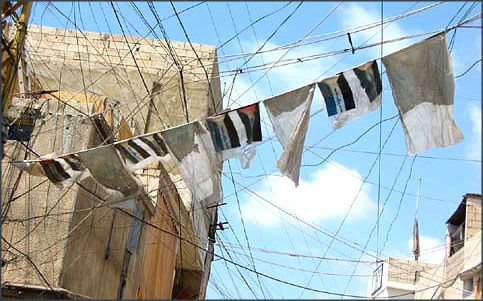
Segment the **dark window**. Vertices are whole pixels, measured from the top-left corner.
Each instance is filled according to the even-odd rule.
[[[27,108],[21,113],[19,117],[14,119],[10,118],[7,118],[7,123],[9,124],[8,129],[7,139],[10,140],[25,141],[29,141],[34,128],[35,122],[39,115],[39,111],[36,109]]]
[[[474,284],[473,277],[471,277],[469,278],[464,280],[463,285],[463,297],[468,297],[472,295],[473,295],[474,289]]]
[[[132,253],[137,253],[139,248],[139,243],[141,234],[142,226],[142,222],[144,214],[141,208],[139,208],[138,204],[135,204],[133,212],[133,215],[136,217],[131,217],[131,224],[128,235],[128,242],[127,247],[131,252]]]
[[[448,224],[448,230],[450,237],[451,241],[450,256],[454,254],[464,246],[465,228],[465,224],[464,222],[459,225]]]

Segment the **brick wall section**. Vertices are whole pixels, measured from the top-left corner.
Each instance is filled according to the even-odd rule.
[[[466,246],[465,246],[450,257],[446,260],[446,272],[445,270],[446,276],[445,274],[446,279],[450,279],[455,277],[455,276],[463,270],[464,264],[464,252]]]
[[[59,61],[78,66],[79,61],[93,64],[94,68],[100,67],[109,68],[114,64],[121,63],[130,69],[136,70],[136,65],[130,54],[131,49],[138,64],[143,72],[155,74],[160,70],[168,69],[172,62],[170,55],[166,51],[167,43],[159,40],[131,36],[113,35],[103,33],[71,30],[43,26],[29,25],[26,45],[30,50],[30,54],[52,62]],[[169,41],[169,43],[179,59],[189,69],[188,76],[205,75],[191,47],[188,43]],[[214,58],[216,47],[206,45],[191,43],[209,72],[213,69],[210,63]]]
[[[44,89],[61,89],[73,92],[82,92],[86,86],[88,92],[104,96],[113,101],[118,101],[121,115],[125,116],[135,135],[147,132],[154,132],[187,122],[186,109],[189,121],[203,119],[222,109],[221,96],[216,47],[192,43],[193,47],[200,58],[205,69],[204,71],[189,43],[170,41],[169,43],[183,67],[182,78],[176,67],[164,41],[139,37],[116,35],[93,32],[84,32],[50,27],[31,25],[28,30],[26,48],[32,68]],[[205,220],[206,215],[201,215],[202,222],[194,225],[198,234],[205,236],[212,216]],[[190,195],[182,194],[183,202],[190,212],[192,207]],[[168,168],[172,177],[180,176],[176,168]],[[198,209],[193,214],[203,214]],[[132,59],[131,48],[136,62]],[[207,82],[205,70],[209,76]],[[184,89],[180,88],[183,81]],[[179,185],[185,187],[184,183]]]
[[[424,278],[433,273],[437,265],[422,262],[418,262],[411,260],[389,258],[389,268],[388,281],[409,284],[414,284],[415,272],[418,271],[420,276]]]
[[[202,65],[197,59],[190,45],[186,43],[173,41],[169,42],[178,60],[183,66],[182,78],[176,67],[164,41],[139,37],[126,36],[127,44],[123,35],[111,35],[102,33],[78,31],[32,25],[28,29],[26,49],[31,66],[43,89],[60,89],[76,92],[84,91],[105,96],[119,102],[121,106],[121,113],[125,116],[131,116],[142,134],[147,127],[150,132],[181,124],[186,122],[185,105],[186,100],[189,120],[201,119],[221,109],[221,94],[215,47],[193,43],[193,47],[200,58]],[[150,100],[155,104],[151,109],[151,118],[147,120]],[[185,88],[181,89],[182,80]]]
[[[7,155],[2,161],[2,203],[6,204],[9,200],[11,195],[20,197],[9,204],[10,209],[6,218],[2,224],[2,235],[17,248],[30,257],[40,270],[50,284],[57,287],[63,260],[65,239],[69,231],[69,224],[78,190],[76,186],[59,189],[43,177],[30,176],[9,164],[10,158],[21,160],[25,158],[25,148],[12,141],[8,141],[4,148]],[[84,149],[90,146],[88,137],[93,131],[92,123],[83,116],[64,115],[66,106],[61,104],[47,102],[42,108],[42,119],[36,121],[33,133],[35,138],[30,140],[30,148],[38,154],[43,155],[53,152],[69,152]],[[26,259],[21,257],[2,267],[2,275],[3,281],[36,285],[46,285]],[[71,133],[83,132],[83,136],[74,138]],[[9,253],[2,252],[2,256],[11,257]],[[51,217],[42,218],[47,212]],[[31,153],[27,158],[35,159]],[[14,182],[18,178],[18,187]],[[37,187],[28,193],[31,187]],[[2,251],[7,249],[4,244]]]
[[[481,205],[481,196],[479,197],[475,195],[466,195],[466,219],[465,240],[466,240],[474,236],[479,233],[480,233],[481,229],[481,218],[482,214]]]
[[[123,35],[112,35],[29,25],[25,47],[27,62],[43,89],[50,90],[57,89],[72,92],[83,92],[106,97],[126,119],[136,134],[156,131],[187,122],[186,109],[190,121],[204,118],[222,109],[216,50],[214,46],[193,44],[205,70],[196,58],[190,44],[170,41],[175,54],[184,67],[182,75],[176,68],[164,42],[136,37],[127,37],[127,44]],[[99,208],[91,215],[89,225],[79,226],[74,239],[64,239],[82,215],[71,218],[70,214],[61,217],[43,219],[26,244],[37,252],[29,253],[52,284],[66,286],[73,290],[86,292],[89,296],[114,299],[118,282],[119,266],[105,264],[101,265],[104,247],[103,242],[95,237],[103,237],[110,226],[111,212]],[[28,216],[40,215],[55,206],[55,213],[67,212],[80,208],[84,209],[91,205],[90,200],[74,190],[62,199],[59,205],[54,203],[61,195],[63,191],[51,188],[48,181],[33,193],[17,200],[9,218],[25,218],[27,205],[32,209]],[[37,141],[32,147],[42,155],[51,152],[61,154],[66,152],[63,125],[72,118],[61,114],[52,116],[44,127],[52,128],[51,123],[58,119],[59,131],[46,131],[43,136],[37,135]],[[2,267],[2,276],[12,282],[43,284],[25,260]],[[71,151],[88,148],[93,145],[83,141],[92,130],[88,121],[75,137]],[[4,230],[9,239],[24,236],[29,230],[23,225],[7,228],[4,223]],[[45,179],[37,177],[30,177],[23,174],[21,185],[15,195]],[[95,273],[96,277],[87,277],[85,282],[71,281],[81,274],[88,274],[89,266],[83,266],[86,262],[95,269],[102,269],[102,273]],[[11,188],[18,170],[14,170],[10,176],[2,177],[2,187]],[[139,274],[139,270],[131,268],[138,265],[138,258],[131,258],[129,280],[137,277],[133,273]],[[126,239],[126,231],[113,240],[120,251]],[[90,254],[85,261],[77,261],[78,250],[84,250]],[[182,199],[187,211],[191,211],[191,200]],[[203,226],[191,225],[197,236],[201,231]],[[126,290],[135,292],[134,282],[128,282]],[[193,254],[198,250],[188,250],[184,243],[182,253]],[[112,257],[117,263],[122,259],[114,253]],[[119,220],[119,226],[124,229],[126,220]],[[14,152],[17,144],[12,144],[8,152]],[[193,256],[193,262],[205,259]],[[126,293],[126,297],[132,298],[137,295]],[[187,261],[187,256],[183,256],[183,263]],[[51,247],[50,242],[59,242]],[[6,163],[1,169],[5,173]],[[180,89],[183,81],[185,89]],[[2,200],[6,196],[2,190]],[[22,154],[16,154],[20,160]],[[83,201],[76,201],[79,196]],[[199,264],[192,263],[199,269]],[[212,222],[206,221],[205,226]],[[93,237],[84,234],[91,233]]]

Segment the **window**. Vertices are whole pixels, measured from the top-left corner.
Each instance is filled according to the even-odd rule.
[[[382,287],[382,279],[383,269],[383,265],[382,263],[374,270],[372,278],[372,294],[373,294]]]
[[[10,140],[25,141],[29,141],[34,128],[35,122],[39,115],[39,111],[37,109],[27,108],[22,112],[20,113],[19,117],[13,119],[11,118],[6,118],[8,123],[9,123],[7,135],[7,139]]]
[[[142,221],[144,217],[144,215],[142,209],[138,206],[137,202],[134,206],[133,215],[134,215],[131,219],[131,225],[129,229],[128,235],[128,239],[127,248],[132,253],[137,253],[139,249],[139,243],[141,235],[142,225]]]
[[[468,297],[473,295],[474,289],[474,284],[473,277],[471,277],[466,279],[465,279],[463,283],[463,297]]]
[[[451,245],[450,256],[454,254],[464,246],[465,225],[464,221],[461,225],[456,225],[448,224],[448,228],[451,241]]]

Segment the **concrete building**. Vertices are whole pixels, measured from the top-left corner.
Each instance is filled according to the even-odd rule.
[[[442,263],[436,265],[413,261],[388,259],[375,271],[369,281],[368,288],[368,297],[377,298],[397,297],[405,299],[481,299],[481,213],[481,194],[469,194],[464,196],[457,209],[447,221],[446,244],[445,242],[446,256]]]
[[[31,25],[28,29],[23,60],[12,104],[6,117],[10,123],[9,139],[5,145],[5,157],[2,161],[2,282],[3,297],[28,298],[130,298],[135,299],[204,298],[209,277],[212,255],[204,250],[213,250],[217,203],[222,192],[202,204],[195,204],[176,167],[156,163],[136,174],[144,187],[131,213],[135,218],[101,205],[106,190],[90,178],[83,180],[80,184],[60,190],[46,179],[29,175],[7,163],[11,160],[35,159],[34,155],[63,154],[96,146],[105,141],[122,140],[134,135],[155,131],[203,118],[222,109],[216,50],[214,46],[161,41],[147,38],[70,30]],[[13,33],[8,25],[3,32],[7,38]],[[44,90],[34,95],[25,92]]]
[[[446,258],[430,276],[429,279],[423,279],[418,283],[416,297],[423,299],[435,298],[444,299],[481,299],[481,259],[482,255],[481,250],[481,195],[468,193],[464,196],[462,201],[454,213],[447,221],[446,246]]]
[[[377,266],[369,280],[367,295],[371,298],[389,298],[389,297],[397,299],[414,299],[417,280],[422,277],[428,277],[432,270],[437,269],[437,265],[409,260],[393,258],[389,258],[383,261]]]

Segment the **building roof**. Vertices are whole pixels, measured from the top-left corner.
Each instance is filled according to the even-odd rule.
[[[466,196],[461,202],[454,213],[451,216],[446,222],[454,225],[459,225],[464,222],[466,214]]]
[[[456,210],[446,222],[446,223],[450,223],[454,225],[458,225],[464,222],[466,215],[466,200],[468,197],[473,198],[480,198],[481,200],[481,194],[473,193],[468,193],[463,196],[463,199],[459,205]]]

